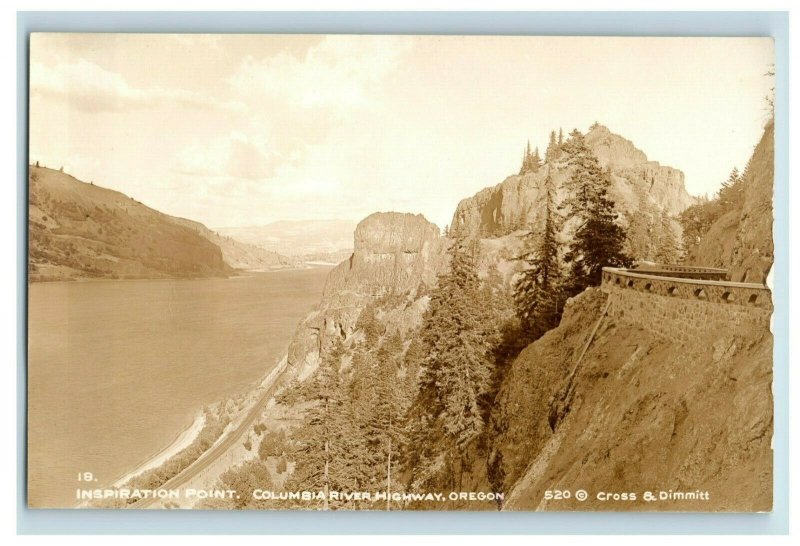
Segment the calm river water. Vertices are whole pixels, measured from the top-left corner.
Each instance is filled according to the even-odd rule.
[[[284,354],[297,324],[320,299],[328,267],[305,270],[262,273],[228,279],[113,281],[39,283],[29,286],[29,361],[28,460],[29,505],[39,507],[74,507],[78,472],[92,472],[105,485],[170,443],[202,406],[246,390],[272,368]]]

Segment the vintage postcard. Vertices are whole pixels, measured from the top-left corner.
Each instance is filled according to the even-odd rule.
[[[773,338],[772,334],[774,53],[772,38],[702,38],[33,33],[30,38],[28,222],[27,505],[33,508],[332,510],[609,511],[769,512],[773,502]]]

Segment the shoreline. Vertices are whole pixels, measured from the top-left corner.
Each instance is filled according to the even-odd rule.
[[[260,274],[297,271],[334,267],[339,264],[322,262],[308,262],[301,266],[281,267],[262,269],[235,269],[234,274],[218,276],[214,276],[160,277],[129,277],[125,278],[103,277],[85,277],[42,279],[27,279],[27,286],[62,283],[87,283],[112,282],[169,281],[192,281],[215,280],[226,280],[251,277]]]
[[[206,426],[207,422],[205,409],[201,409],[196,413],[192,422],[185,428],[166,446],[136,465],[132,470],[128,471],[112,482],[110,487],[120,488],[132,479],[149,470],[161,467],[181,451],[192,444]],[[282,358],[277,361],[274,367],[253,383],[251,387],[242,394],[249,395],[260,389],[267,389],[274,385],[275,381],[285,372],[288,362],[288,354],[284,354]],[[232,421],[213,444],[199,456],[197,460],[202,459],[211,450],[226,438],[235,427]],[[214,403],[223,402],[221,400]]]
[[[148,457],[138,464],[132,469],[114,481],[111,486],[117,488],[122,486],[135,477],[149,470],[161,466],[178,453],[193,443],[206,425],[206,416],[205,411],[201,409],[195,415],[189,426],[180,431],[172,441],[154,454]]]

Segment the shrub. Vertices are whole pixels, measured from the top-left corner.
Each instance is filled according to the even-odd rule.
[[[286,435],[282,428],[279,430],[265,434],[259,446],[259,458],[264,461],[271,456],[279,456],[283,454],[285,450]]]

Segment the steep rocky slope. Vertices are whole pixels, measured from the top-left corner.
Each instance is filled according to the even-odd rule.
[[[32,166],[29,173],[29,277],[31,281],[89,278],[141,278],[225,276],[232,270],[224,261],[219,247],[189,228],[175,223],[170,217],[148,207],[119,192],[82,182],[69,175],[51,169]]]
[[[732,280],[743,282],[764,282],[774,261],[774,247],[772,238],[774,167],[774,123],[769,123],[749,162],[742,181],[744,192],[742,201],[718,218],[711,226],[689,258],[689,263],[729,268]]]
[[[652,259],[653,241],[660,238],[664,229],[671,229],[677,237],[681,229],[673,217],[696,201],[685,190],[683,172],[650,160],[630,142],[601,125],[594,125],[585,136],[585,143],[595,154],[604,168],[610,169],[612,182],[610,194],[622,216],[621,221],[628,229],[630,251],[637,259]],[[572,172],[563,160],[556,159],[544,164],[538,171],[509,177],[496,186],[487,188],[459,203],[452,220],[451,229],[453,233],[483,237],[500,237],[531,225],[540,225],[544,200],[544,180],[549,173],[556,185],[559,201],[564,196],[563,185]]]
[[[301,267],[302,263],[299,259],[282,255],[257,246],[241,242],[231,237],[222,235],[208,228],[200,222],[176,217],[172,217],[173,221],[190,228],[214,244],[220,247],[225,263],[234,269],[253,270],[270,270],[297,267]]]
[[[772,496],[771,465],[772,405],[772,338],[765,320],[756,329],[751,322],[729,322],[726,328],[699,328],[688,343],[682,345],[655,335],[613,315],[605,319],[575,375],[575,395],[565,419],[552,431],[550,418],[553,396],[561,389],[592,326],[598,321],[607,296],[592,288],[569,302],[560,325],[523,351],[512,366],[496,403],[494,426],[497,434],[491,459],[498,485],[509,492],[504,508],[510,510],[770,510]],[[677,500],[648,502],[643,499],[643,491],[709,491],[709,501]],[[636,500],[599,500],[598,492],[638,494]],[[545,501],[545,490],[569,490],[573,495],[570,499]],[[589,491],[589,499],[581,502],[573,496],[578,489]]]
[[[427,301],[417,295],[418,288],[434,286],[437,276],[448,265],[445,253],[446,240],[440,236],[439,228],[420,215],[389,212],[372,214],[359,223],[354,232],[354,251],[349,259],[340,264],[330,272],[319,307],[300,324],[289,348],[289,363],[302,377],[316,366],[320,353],[334,336],[346,338],[353,333],[359,314],[370,303],[381,297],[398,296],[397,307],[389,311],[397,316],[392,321],[398,328],[411,329],[419,322]]]

